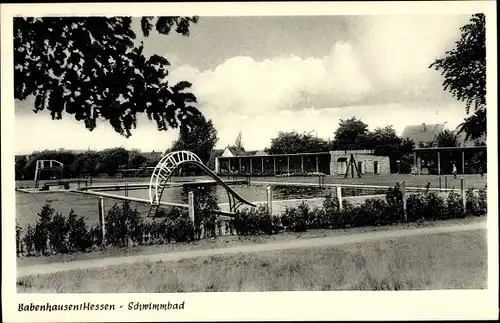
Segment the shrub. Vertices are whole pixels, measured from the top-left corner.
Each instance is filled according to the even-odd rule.
[[[111,245],[118,246],[122,246],[126,245],[127,233],[126,218],[122,217],[122,213],[120,208],[116,203],[108,212],[105,218],[106,226],[106,242]]]
[[[281,222],[281,220],[279,216],[273,215],[271,217],[272,233],[274,233],[276,234],[284,230],[284,228]]]
[[[444,200],[440,197],[434,192],[428,192],[424,194],[424,208],[422,218],[429,220],[442,219],[447,219],[447,212]]]
[[[328,194],[323,202],[323,208],[330,222],[329,227],[333,229],[343,227],[343,214],[340,210],[340,205],[338,197],[332,197],[331,194]],[[344,204],[349,204],[349,201],[344,201]]]
[[[32,255],[34,250],[35,250],[35,229],[30,225],[28,225],[26,231],[26,233],[23,239],[24,245],[26,246],[26,250],[28,255]]]
[[[52,219],[49,225],[49,242],[52,250],[58,253],[66,253],[69,251],[67,237],[68,239],[68,233],[69,229],[67,219],[60,213],[56,213]]]
[[[21,240],[22,229],[19,225],[17,219],[16,220],[16,255],[18,256],[23,253],[23,244]]]
[[[410,194],[407,196],[406,203],[407,220],[410,222],[418,221],[425,217],[425,213],[426,201],[423,193],[418,193],[416,194]]]
[[[34,247],[35,251],[39,254],[43,254],[44,255],[48,253],[47,243],[49,238],[50,224],[52,219],[52,215],[54,211],[49,205],[45,205],[38,214],[38,218],[39,217],[35,226],[34,239]]]
[[[323,209],[325,213],[325,215],[328,219],[329,224],[328,227],[333,228],[337,228],[341,227],[342,220],[342,216],[340,210],[340,205],[339,201],[337,197],[332,197],[332,195],[331,194],[327,194],[324,201],[323,202]]]
[[[358,207],[354,206],[351,202],[347,201],[343,201],[343,208],[338,217],[338,228],[340,228],[344,229],[348,227],[352,226],[354,217],[355,217],[357,212],[358,212]]]
[[[281,217],[282,223],[284,227],[288,230],[295,232],[302,232],[307,231],[309,222],[309,207],[303,201],[297,208],[293,207],[287,207],[284,213]]]
[[[129,238],[133,243],[138,243],[142,241],[143,223],[136,209],[131,209],[128,201],[124,201],[121,208],[115,204],[108,212],[105,219],[106,223],[106,242],[115,246],[128,246],[129,242]]]
[[[101,246],[102,244],[102,236],[101,229],[99,225],[95,224],[96,225],[91,226],[89,230],[88,231],[88,244],[90,247],[97,246]]]
[[[129,205],[125,204],[123,207],[123,213],[127,214],[127,229],[130,239],[133,243],[137,244],[142,243],[143,235],[143,221],[138,212],[137,209],[130,209]]]
[[[272,217],[269,212],[267,205],[260,205],[256,208],[245,208],[236,212],[235,216],[232,221],[232,225],[235,229],[238,235],[255,235],[263,233],[264,234],[271,234],[280,228],[275,227],[277,220]]]
[[[403,215],[403,208],[402,193],[398,184],[393,188],[389,188],[386,192],[387,211],[387,215],[384,217],[386,222],[394,223],[401,222]]]
[[[382,222],[385,221],[385,215],[387,212],[387,204],[385,201],[378,199],[367,199],[363,204],[358,207],[354,208],[352,220],[352,226],[368,226],[381,225]]]
[[[193,225],[191,220],[187,212],[183,212],[181,216],[178,217],[172,221],[172,237],[176,242],[180,242],[193,241],[195,234]]]
[[[69,214],[67,223],[68,227],[68,248],[71,250],[85,251],[87,248],[91,247],[90,239],[89,238],[89,234],[85,220],[82,216],[78,217],[72,209]]]
[[[156,229],[155,233],[158,238],[159,238],[161,242],[165,243],[169,243],[172,241],[173,237],[173,224],[172,220],[167,218],[160,222],[156,224],[154,228]]]
[[[315,207],[317,208],[315,208],[309,212],[309,228],[312,229],[323,229],[330,228],[331,226],[331,216],[330,216],[326,213],[324,209]]]
[[[466,206],[465,211],[467,215],[471,215],[478,216],[480,215],[479,202],[479,197],[477,196],[472,188],[469,188],[466,192]]]
[[[145,222],[144,225],[143,233],[147,238],[142,242],[145,244],[159,244],[170,243],[172,240],[172,220],[168,218],[164,218],[163,220],[159,221],[154,220]]]
[[[479,207],[479,214],[482,215],[486,215],[487,213],[487,193],[486,189],[482,190],[479,190],[478,195],[478,199],[479,199],[478,203]]]
[[[461,195],[455,192],[452,192],[448,195],[446,207],[447,217],[450,218],[464,218],[466,214],[464,208]]]

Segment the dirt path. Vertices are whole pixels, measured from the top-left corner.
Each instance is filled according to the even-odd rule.
[[[476,223],[426,228],[422,228],[403,230],[394,230],[363,233],[344,236],[338,236],[307,239],[249,245],[243,245],[225,248],[197,250],[141,255],[108,258],[94,259],[89,260],[26,266],[17,268],[17,278],[33,275],[45,274],[82,269],[88,269],[105,268],[111,266],[130,264],[141,262],[176,261],[183,259],[190,258],[224,255],[239,253],[259,252],[303,248],[340,245],[344,244],[366,242],[371,241],[418,235],[465,231],[486,229],[487,225],[486,220]]]

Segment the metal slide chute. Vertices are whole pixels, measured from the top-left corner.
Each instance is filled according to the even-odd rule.
[[[154,215],[159,207],[162,195],[167,183],[176,169],[183,164],[189,164],[197,166],[220,185],[224,187],[228,194],[229,200],[230,212],[235,212],[240,205],[245,204],[255,207],[255,205],[245,199],[236,192],[216,174],[206,166],[196,154],[188,151],[176,151],[166,155],[159,161],[154,170],[150,180],[149,191],[149,196],[151,207],[148,216]]]

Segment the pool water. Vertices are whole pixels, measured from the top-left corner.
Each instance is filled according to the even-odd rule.
[[[187,203],[188,192],[192,190],[197,194],[205,195],[209,194],[216,197],[218,203],[228,203],[228,196],[226,190],[221,186],[214,184],[209,184],[192,187],[191,185],[182,187],[169,187],[165,188],[161,200],[166,202]],[[273,200],[288,200],[318,198],[324,198],[328,193],[336,197],[336,187],[330,187],[294,186],[282,185],[273,186]],[[267,192],[266,185],[254,184],[249,185],[231,185],[231,188],[241,196],[251,202],[262,202],[267,200]],[[343,196],[353,196],[379,194],[384,194],[386,190],[343,188]],[[149,199],[149,189],[141,189],[139,190],[129,190],[127,193],[129,197]],[[126,194],[124,190],[119,191],[111,191],[106,193],[121,195],[123,196]]]

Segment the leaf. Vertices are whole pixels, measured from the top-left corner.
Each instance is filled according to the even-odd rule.
[[[83,123],[87,129],[92,130],[96,127],[96,117],[102,117],[109,121],[112,128],[118,133],[127,137],[131,135],[136,126],[136,113],[143,113],[156,122],[158,129],[165,130],[169,127],[177,127],[188,119],[178,119],[174,115],[196,101],[194,94],[180,92],[192,86],[189,82],[180,82],[176,88],[168,88],[167,75],[168,60],[158,55],[145,58],[143,44],[134,42],[136,36],[133,30],[131,17],[50,17],[36,18],[15,17],[14,22],[14,86],[16,99],[24,100],[32,94],[35,98],[35,112],[45,107],[44,92],[49,97],[47,106],[53,119],[61,119],[64,113],[73,114],[75,119]],[[197,18],[187,17],[159,17],[155,23],[156,29],[162,34],[168,34],[175,25],[176,32],[187,33],[190,24],[197,22]],[[141,32],[147,37],[153,27],[154,17],[140,17]],[[123,99],[128,104],[115,104],[118,98]],[[165,109],[175,117],[164,118]],[[171,96],[172,102],[168,101]]]
[[[153,26],[150,22],[154,17],[142,17],[141,20],[141,28],[143,33],[145,37],[148,37]]]
[[[441,72],[444,78],[442,85],[444,90],[450,92],[457,100],[465,103],[465,108],[467,115],[472,110],[476,112],[486,109],[486,49],[485,26],[485,15],[481,13],[472,15],[470,23],[460,28],[461,33],[461,39],[455,43],[456,47],[449,51],[445,52],[445,56],[437,59],[431,63],[429,67]],[[480,115],[477,119],[473,116],[465,124],[468,126],[460,128],[469,136],[475,137],[479,133],[486,133],[486,123],[481,121]],[[477,129],[471,128],[472,124],[482,128]]]

